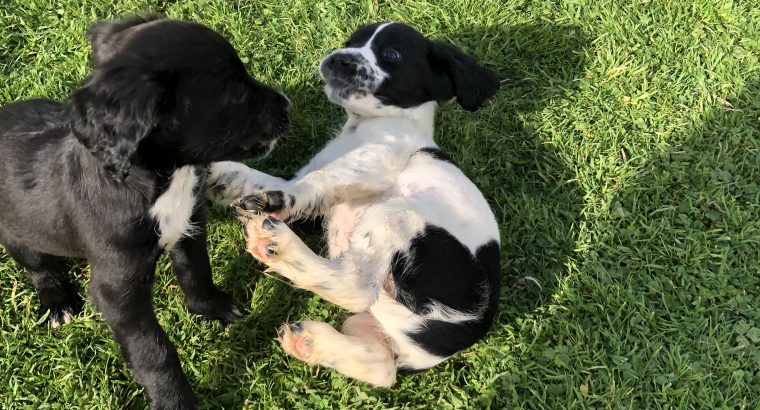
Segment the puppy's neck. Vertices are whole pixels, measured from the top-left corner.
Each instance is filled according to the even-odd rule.
[[[432,139],[433,135],[435,112],[438,105],[434,100],[415,107],[405,108],[386,106],[381,109],[368,112],[357,111],[347,107],[344,107],[347,113],[347,121],[344,128],[355,129],[366,122],[375,122],[384,120],[391,121],[410,121],[423,137]]]

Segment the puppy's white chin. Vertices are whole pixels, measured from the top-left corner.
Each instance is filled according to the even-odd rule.
[[[339,91],[328,84],[325,84],[324,88],[324,92],[330,102],[339,105],[343,105],[344,99],[340,97],[339,92]]]

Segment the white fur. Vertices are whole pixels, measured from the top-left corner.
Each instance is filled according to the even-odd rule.
[[[433,139],[433,123],[437,102],[429,102],[410,108],[386,106],[373,96],[341,98],[328,84],[324,90],[329,99],[345,108],[349,118],[338,136],[331,141],[290,181],[285,182],[253,170],[244,171],[239,165],[225,165],[226,171],[233,170],[240,179],[229,184],[230,196],[240,196],[258,191],[282,190],[295,198],[294,206],[283,211],[284,216],[307,217],[322,214],[325,218],[330,259],[323,258],[313,252],[284,224],[266,232],[259,229],[265,216],[259,215],[247,222],[250,250],[264,244],[277,252],[270,258],[259,257],[274,271],[290,279],[296,286],[310,290],[352,312],[370,312],[381,328],[384,342],[393,351],[398,366],[421,369],[431,367],[447,359],[429,353],[414,343],[407,335],[413,333],[431,319],[457,323],[480,319],[485,312],[489,288],[483,287],[483,303],[464,313],[435,302],[428,304],[426,312],[418,315],[394,299],[393,279],[389,273],[394,253],[408,251],[412,240],[429,225],[441,227],[456,238],[474,254],[480,247],[492,241],[500,242],[497,222],[482,193],[456,166],[418,151],[426,147],[437,147]],[[344,337],[331,328],[314,324],[315,335],[342,347],[330,350],[318,362],[359,378],[339,362],[341,353],[353,339]],[[379,26],[368,42],[359,49],[342,49],[335,52],[360,52],[374,67],[375,72],[381,72],[371,50],[371,41],[388,24]]]
[[[265,187],[279,189],[279,187],[285,185],[286,181],[280,178],[274,177],[248,167],[242,163],[229,161],[210,163],[207,169],[208,174],[206,183],[208,190],[207,194],[212,199],[219,203],[228,205],[233,201],[249,193],[261,190]]]
[[[201,182],[196,174],[194,166],[184,166],[174,171],[168,189],[158,197],[150,210],[150,215],[158,222],[159,236],[159,245],[166,251],[171,250],[182,237],[192,235],[193,227],[190,220],[198,201],[194,191],[197,184]]]
[[[381,81],[388,77],[388,74],[378,66],[376,57],[374,53],[371,48],[374,39],[383,29],[392,24],[393,23],[384,23],[379,25],[373,34],[361,48],[355,50],[360,53],[373,67],[378,75],[377,79]],[[352,50],[348,48],[344,50]]]
[[[299,334],[293,334],[287,325],[283,326],[280,341],[285,351],[310,364],[327,366],[335,369],[347,375],[380,387],[390,387],[395,381],[396,371],[393,354],[377,321],[369,313],[361,313],[350,317],[345,321],[341,333],[326,323],[310,321],[299,322],[303,329]],[[301,352],[296,346],[301,343]]]
[[[446,359],[429,353],[417,345],[406,335],[417,330],[428,318],[458,323],[482,317],[485,306],[477,306],[470,312],[460,312],[436,303],[431,304],[426,314],[416,315],[398,302],[382,287],[388,279],[390,262],[395,252],[408,249],[411,240],[429,224],[444,228],[474,253],[479,247],[492,240],[499,241],[497,223],[483,196],[474,184],[454,165],[416,152],[422,147],[433,147],[433,117],[437,103],[431,102],[411,109],[388,108],[377,115],[364,117],[351,114],[341,133],[321,151],[287,184],[276,180],[274,186],[265,186],[270,177],[252,170],[244,174],[252,179],[234,184],[237,193],[240,186],[263,186],[260,190],[282,189],[297,198],[291,214],[310,216],[309,212],[325,213],[329,251],[333,260],[324,259],[314,253],[286,227],[268,237],[278,244],[277,257],[266,262],[270,268],[291,280],[296,286],[310,290],[352,312],[370,311],[381,325],[397,358],[398,365],[414,368],[432,367]],[[316,202],[320,205],[311,211],[302,207]]]

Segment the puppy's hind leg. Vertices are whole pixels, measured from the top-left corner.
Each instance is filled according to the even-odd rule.
[[[40,303],[39,316],[43,315],[49,311],[48,319],[52,327],[56,328],[71,321],[72,317],[82,309],[83,301],[74,289],[68,277],[66,261],[64,258],[43,253],[21,246],[4,243],[4,247],[8,253],[16,262],[27,270],[30,279],[39,297]]]
[[[392,351],[378,323],[370,313],[364,312],[350,317],[343,323],[342,334],[327,323],[312,321],[305,321],[286,324],[278,331],[279,340],[285,352],[311,365],[320,365],[332,368],[348,376],[379,387],[389,387],[394,384],[396,377],[396,367]]]
[[[373,265],[368,269],[359,271],[355,264],[347,264],[340,261],[326,259],[316,254],[282,221],[271,216],[267,216],[258,211],[250,212],[236,208],[240,219],[243,223],[247,251],[258,260],[266,264],[269,269],[287,278],[297,287],[309,290],[351,312],[362,312],[367,310],[377,298],[380,288]]]

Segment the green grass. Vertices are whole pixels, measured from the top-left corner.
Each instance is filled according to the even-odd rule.
[[[389,19],[410,23],[428,35],[457,44],[503,75],[503,89],[487,108],[473,115],[449,103],[438,116],[437,140],[482,189],[497,215],[502,235],[503,283],[500,315],[488,338],[429,372],[401,379],[391,391],[370,388],[326,369],[310,368],[284,356],[274,340],[276,326],[289,318],[316,318],[339,324],[346,314],[317,298],[261,273],[243,250],[242,233],[226,212],[216,211],[210,225],[210,252],[217,282],[246,310],[246,319],[225,329],[188,314],[167,260],[160,261],[154,300],[160,321],[179,350],[183,366],[206,408],[573,408],[760,408],[760,67],[760,9],[754,1],[495,0],[276,2],[213,0],[184,1],[0,0],[0,103],[41,95],[63,100],[88,72],[88,46],[84,34],[89,23],[129,12],[151,10],[208,24],[231,40],[254,76],[284,90],[295,104],[293,132],[271,158],[254,165],[269,172],[291,172],[326,141],[343,117],[339,109],[326,103],[316,71],[317,61],[360,23]],[[0,408],[142,408],[147,404],[102,320],[89,303],[75,322],[57,331],[35,325],[37,300],[21,269],[0,250]],[[73,269],[84,294],[90,271],[84,263]],[[525,277],[538,278],[541,289]]]

